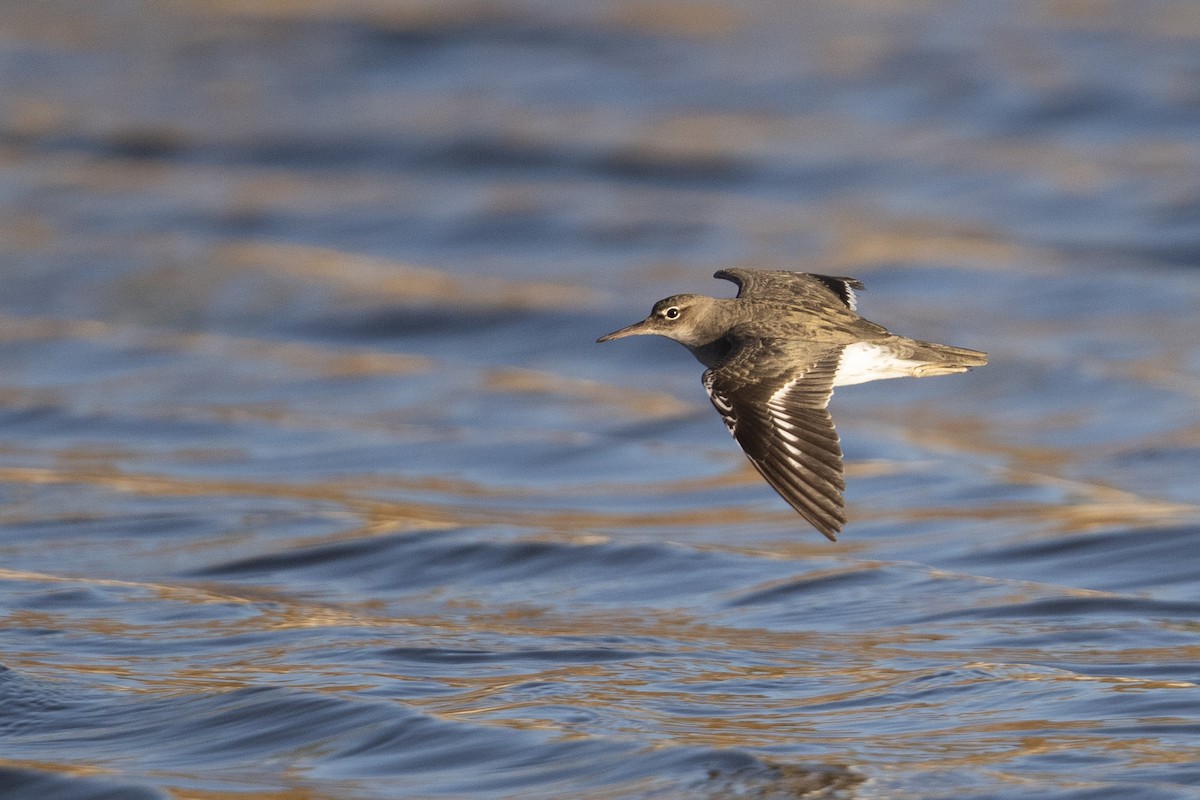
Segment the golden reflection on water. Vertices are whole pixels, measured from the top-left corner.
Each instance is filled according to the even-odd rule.
[[[0,467],[0,482],[35,485],[74,484],[100,487],[115,492],[155,496],[241,496],[288,499],[333,503],[365,522],[354,530],[371,536],[394,532],[505,524],[541,530],[590,532],[610,528],[703,527],[726,526],[763,518],[763,514],[728,506],[710,510],[647,512],[517,509],[507,507],[475,508],[444,503],[384,501],[367,495],[362,488],[380,488],[418,490],[439,489],[463,497],[509,497],[508,493],[494,490],[476,490],[474,484],[456,481],[351,478],[310,483],[276,483],[253,481],[196,479],[132,472],[111,466],[84,469],[21,467]],[[768,518],[792,519],[784,512],[765,512]]]
[[[574,379],[524,368],[486,369],[483,374],[483,387],[484,391],[520,394],[547,394],[576,402],[599,405],[620,413],[648,419],[666,419],[688,415],[696,411],[695,406],[667,393],[619,387],[597,381]]]
[[[899,753],[913,769],[998,766],[1029,755],[1071,752],[1074,748],[1120,747],[1126,759],[1151,764],[1182,758],[1177,749],[1145,740],[1130,751],[1128,743],[1096,742],[1105,720],[995,720],[989,712],[961,716],[938,727],[896,732],[864,742],[859,731],[874,717],[934,712],[937,706],[912,697],[911,681],[929,676],[928,667],[899,668],[907,653],[946,641],[943,635],[905,628],[857,633],[784,632],[718,625],[674,608],[616,617],[602,610],[565,615],[534,605],[496,610],[461,602],[458,616],[441,609],[433,617],[395,617],[378,604],[309,602],[259,589],[218,584],[143,585],[133,581],[75,579],[5,570],[0,579],[90,585],[129,591],[127,603],[248,604],[257,613],[242,618],[176,623],[174,634],[205,640],[269,631],[323,628],[330,632],[318,645],[323,651],[389,649],[400,629],[427,628],[426,643],[449,642],[455,647],[489,636],[501,641],[572,639],[585,629],[589,639],[643,642],[629,660],[523,666],[502,662],[471,677],[454,664],[401,665],[375,672],[354,659],[309,663],[307,647],[254,645],[220,651],[200,663],[148,656],[133,668],[124,656],[74,662],[21,653],[8,653],[6,661],[12,668],[106,677],[111,688],[154,695],[222,691],[266,685],[303,686],[313,691],[344,695],[412,680],[437,681],[448,693],[405,698],[406,704],[443,719],[477,719],[503,727],[554,731],[565,740],[606,734],[648,736],[672,743],[722,748],[789,748],[813,735],[829,742],[844,736],[860,755],[887,761]],[[1096,683],[1115,691],[1195,689],[1187,682],[1086,674],[1021,665],[1022,652],[1006,647],[990,662],[986,651],[942,652],[940,661],[958,665],[952,683],[967,689],[1001,681],[1011,695],[1023,684]],[[75,633],[131,642],[161,638],[157,625],[117,624],[108,618],[75,619]],[[1151,663],[1199,657],[1200,647],[1189,653],[1175,648],[1150,648],[1120,654],[1127,662]],[[55,614],[30,613],[9,619],[8,625],[51,629],[59,624]],[[552,710],[559,697],[567,697],[579,720],[565,722]],[[774,696],[771,683],[810,687],[799,706],[793,690]],[[532,682],[558,688],[531,699],[521,688]],[[839,724],[831,727],[826,709],[835,708]],[[177,796],[220,797],[219,791]],[[343,643],[340,630],[360,632]],[[1042,651],[1031,647],[1027,656],[1037,659]]]
[[[324,248],[284,245],[271,242],[227,244],[215,253],[217,262],[236,273],[249,269],[260,271],[274,278],[283,277],[308,285],[327,285],[347,295],[375,305],[388,301],[416,304],[444,304],[469,307],[480,306],[496,309],[559,309],[586,306],[596,301],[595,294],[581,287],[545,282],[521,282],[508,279],[492,279],[484,275],[460,277],[441,270],[426,268]]]
[[[80,296],[36,315],[0,314],[0,342],[25,355],[0,409],[46,415],[56,410],[78,433],[52,438],[34,424],[2,446],[0,517],[12,526],[75,523],[81,532],[58,567],[0,569],[0,583],[31,588],[4,628],[56,634],[4,653],[4,665],[52,681],[153,697],[290,686],[327,696],[382,699],[441,719],[550,732],[562,740],[615,737],[650,747],[695,745],[790,757],[830,744],[887,773],[962,770],[1003,784],[1087,788],[1088,782],[1041,773],[1036,757],[1084,753],[1133,768],[1200,762],[1200,749],[1136,727],[1187,727],[1170,713],[1122,719],[1134,733],[1113,734],[1109,700],[1167,691],[1167,701],[1197,687],[1159,675],[1200,660],[1187,605],[1126,618],[1021,616],[1021,606],[1139,600],[1158,588],[1149,579],[1123,594],[1087,588],[1109,577],[1006,579],[901,561],[903,545],[945,527],[983,546],[1073,543],[1098,530],[1136,539],[1185,531],[1200,507],[1147,481],[1132,489],[1113,460],[1129,451],[1196,447],[1200,430],[1192,415],[1127,437],[1119,432],[1072,439],[1091,410],[1067,403],[1042,409],[1040,396],[1063,373],[1195,400],[1195,315],[1091,306],[1025,315],[1032,287],[1082,287],[1078,242],[1104,231],[1047,235],[1008,218],[1029,215],[1023,204],[1090,202],[1151,182],[1119,219],[1186,216],[1194,200],[1194,143],[1168,131],[1054,136],[1054,125],[1076,132],[1089,109],[1031,134],[973,129],[933,97],[928,114],[871,108],[645,103],[641,109],[604,98],[511,104],[450,75],[451,89],[393,104],[344,96],[349,139],[318,125],[308,107],[278,126],[206,118],[193,104],[258,113],[298,87],[217,69],[182,111],[154,104],[161,71],[176,51],[201,53],[270,21],[273,37],[297,21],[348,38],[338,46],[357,57],[375,36],[397,54],[463,35],[487,47],[488,24],[522,17],[522,10],[474,2],[216,0],[151,9],[153,42],[123,31],[129,20],[12,6],[0,28],[12,38],[71,50],[120,46],[129,63],[105,75],[117,96],[33,90],[13,99],[0,161],[24,168],[29,203],[0,219],[6,249],[36,266],[84,273],[94,261],[122,267],[89,306]],[[395,350],[407,344],[384,330],[369,344],[336,345],[345,332],[318,330],[322,318],[403,320],[408,311],[559,323],[555,312],[641,312],[654,298],[648,289],[705,282],[713,267],[752,252],[756,264],[881,278],[910,269],[918,286],[939,289],[938,270],[996,294],[871,308],[995,352],[993,371],[1045,378],[1012,395],[985,374],[946,386],[935,404],[891,395],[835,413],[845,430],[908,447],[908,456],[850,461],[853,485],[897,488],[864,490],[852,509],[852,530],[834,550],[761,493],[761,481],[721,431],[699,388],[689,396],[623,376],[601,355],[578,361],[605,378],[581,378],[523,362],[475,367],[464,336],[462,362]],[[398,583],[370,596],[354,579],[280,576],[215,580],[180,571],[408,533],[448,537],[471,528],[587,558],[595,547],[648,543],[713,557],[731,555],[796,572],[715,588],[704,601],[578,601],[588,586],[549,586],[532,577],[506,593],[465,576],[410,592]],[[818,82],[865,81],[947,41],[895,34],[946,10],[933,3],[834,2],[758,66]],[[674,0],[570,8],[537,22],[516,41],[579,44],[586,60],[614,58],[593,45],[613,32],[706,47],[776,21],[746,7]],[[1103,31],[1106,35],[1200,36],[1194,3],[1156,5],[1156,14],[1102,1],[1030,3],[1030,16],[1053,29]],[[1056,44],[1002,24],[981,46],[1005,79],[988,89],[1020,105],[1024,92],[1070,95],[1079,84]],[[200,542],[124,531],[89,537],[108,514],[152,515],[134,501],[187,498],[215,514],[246,498],[246,508],[284,505],[282,532],[262,533],[244,507]],[[468,164],[445,186],[430,171],[378,168],[403,161],[408,149],[474,137],[549,165],[481,177],[491,167]],[[154,774],[173,798],[325,800],[296,767],[192,789],[202,778]],[[393,462],[261,465],[238,445],[260,435],[270,454],[288,434],[329,434],[306,457],[319,461],[342,446],[396,447]],[[413,440],[448,450],[499,428],[512,471],[472,477],[459,461],[422,469],[403,450]],[[395,256],[355,227],[361,211],[454,231],[422,252],[449,268]],[[597,417],[643,426],[619,457],[652,463],[681,454],[704,467],[630,478],[608,461],[603,478],[589,473],[619,425],[589,425]],[[140,357],[204,362],[206,380],[249,374],[218,399],[162,390]],[[472,407],[441,420],[445,399],[470,394],[480,405],[546,402],[567,422],[544,431],[536,420],[512,430]],[[336,150],[365,141],[365,164],[304,168],[239,142],[301,141]],[[885,176],[842,180],[837,170],[881,158],[870,170],[945,172],[913,195],[893,187]],[[221,429],[217,445],[171,432],[143,447],[121,436],[165,420]],[[481,220],[530,219],[534,236],[480,247],[472,230]],[[962,176],[1002,184],[969,214],[944,213]],[[93,555],[155,561],[158,580],[105,578]],[[716,427],[689,447],[653,443],[669,427],[706,415]],[[587,254],[610,271],[550,264],[582,241],[616,244]],[[758,86],[748,50],[713,75],[734,85]],[[0,763],[77,775],[106,775],[104,767],[33,759]],[[220,314],[277,321],[266,333],[228,333]],[[814,586],[865,578],[836,608]],[[341,406],[350,386],[387,384],[372,403]],[[934,596],[878,597],[873,578]],[[548,445],[520,484],[523,445]],[[1191,104],[1185,70],[1160,88]],[[940,615],[950,605],[997,612],[999,619]],[[872,25],[830,22],[845,10],[885,19]],[[523,78],[555,97],[556,70]],[[1146,353],[1107,358],[1113,344],[1147,343]],[[309,232],[306,225],[331,213],[336,236]],[[554,331],[587,344],[600,331]],[[56,508],[63,495],[80,491],[81,507]],[[667,179],[642,180],[638,169],[664,169]]]
[[[329,378],[345,378],[369,375],[406,375],[426,371],[431,366],[427,358],[362,348],[333,348],[306,343],[273,341],[208,332],[193,333],[99,321],[0,315],[0,341],[19,341],[81,339],[154,350],[223,354],[231,357],[270,361],[288,369],[310,371]]]
[[[956,269],[1013,270],[1027,264],[1041,274],[1058,270],[1054,253],[1016,242],[999,231],[983,226],[914,216],[906,218],[881,218],[876,210],[865,204],[862,208],[845,208],[826,215],[825,226],[835,237],[830,247],[823,252],[820,260],[828,269],[836,265],[836,271],[863,276],[869,281],[870,272],[879,269],[879,265],[900,262],[949,265]]]

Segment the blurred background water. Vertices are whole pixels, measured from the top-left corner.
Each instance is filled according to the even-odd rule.
[[[95,0],[2,3],[0,32],[0,794],[6,798],[725,798],[1197,797],[1200,788],[1200,74],[1200,6],[1190,0],[1027,0],[995,2],[552,0]],[[670,292],[733,293],[709,275],[732,265],[811,270],[864,278],[863,314],[906,335],[989,351],[993,363],[965,376],[851,386],[833,398],[848,463],[850,524],[835,546],[806,526],[753,472],[709,405],[690,355],[665,339],[593,344]]]

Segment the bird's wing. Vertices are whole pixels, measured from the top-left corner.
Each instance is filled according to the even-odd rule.
[[[788,503],[831,541],[845,523],[842,454],[835,426],[827,409],[840,356],[841,347],[816,347],[798,342],[760,339],[744,343],[725,362],[704,372],[703,382],[713,404],[730,431],[758,471]]]
[[[782,271],[755,270],[734,268],[715,272],[714,277],[734,282],[739,287],[738,298],[753,298],[791,300],[797,296],[813,292],[824,293],[831,296],[852,311],[856,309],[857,301],[855,290],[861,290],[865,288],[862,282],[854,278]]]

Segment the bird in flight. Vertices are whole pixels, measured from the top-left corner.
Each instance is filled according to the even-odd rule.
[[[865,288],[857,279],[786,271],[729,269],[716,272],[714,277],[731,281],[739,287],[736,298],[724,299],[692,294],[675,295],[656,302],[648,318],[597,339],[603,342],[634,335],[658,334],[683,344],[707,368],[701,380],[728,429],[760,474],[792,507],[831,541],[845,524],[843,459],[838,434],[827,408],[834,387],[896,377],[924,377],[962,372],[987,363],[986,353],[901,337],[857,314],[855,291]]]

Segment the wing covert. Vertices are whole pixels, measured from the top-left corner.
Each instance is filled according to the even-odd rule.
[[[827,409],[841,348],[815,348],[794,343],[758,341],[744,345],[728,361],[704,373],[703,382],[713,404],[730,431],[757,470],[790,505],[823,534],[833,541],[845,522],[842,454],[836,429]]]
[[[832,296],[849,310],[855,310],[857,303],[855,291],[865,289],[863,282],[853,278],[786,271],[777,271],[734,268],[717,271],[714,278],[729,280],[740,288],[736,297],[791,300],[800,295],[816,292]]]

